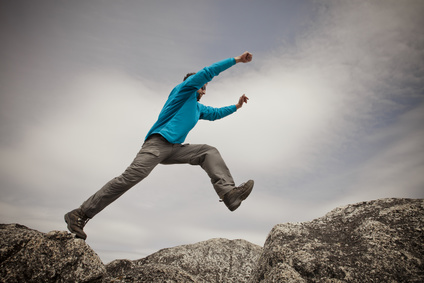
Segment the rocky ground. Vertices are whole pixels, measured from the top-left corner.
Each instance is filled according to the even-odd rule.
[[[250,282],[424,282],[424,200],[398,199],[384,199],[375,201],[364,202],[335,209],[323,217],[310,222],[279,224],[274,227],[267,238],[262,255],[251,277]]]
[[[277,224],[270,232],[263,248],[243,240],[212,239],[204,242],[161,250],[145,258],[133,261],[127,260],[116,260],[104,266],[96,253],[83,241],[64,231],[53,231],[46,234],[18,224],[0,224],[1,243],[0,248],[0,282],[183,282],[382,282],[424,282],[424,199],[382,199],[373,201],[359,203],[337,208],[322,217],[309,222]]]

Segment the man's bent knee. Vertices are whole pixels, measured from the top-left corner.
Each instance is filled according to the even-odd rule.
[[[190,164],[195,165],[200,165],[204,163],[206,161],[205,160],[219,156],[220,156],[218,149],[212,146],[208,145],[204,144],[206,145],[202,145],[202,146],[196,154],[191,158],[190,163]]]

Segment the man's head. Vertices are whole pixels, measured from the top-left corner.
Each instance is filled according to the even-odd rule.
[[[204,94],[205,96],[206,90],[207,82],[204,86],[197,91],[198,95],[197,97],[197,101],[201,101],[199,100],[201,99]],[[191,76],[197,73],[187,73],[183,80],[184,81]]]

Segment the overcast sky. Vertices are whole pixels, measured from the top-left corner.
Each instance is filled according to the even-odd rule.
[[[273,226],[280,223],[306,221],[323,216],[333,208],[351,203],[391,197],[424,198],[424,1],[383,0],[379,1],[137,1],[15,1],[0,1],[0,223],[19,223],[40,231],[67,230],[62,215],[78,206],[111,179],[122,173],[136,155],[146,134],[155,121],[170,91],[189,72],[194,72],[219,60],[239,55],[247,50],[254,54],[250,64],[239,64],[222,73],[209,84],[201,103],[216,107],[234,104],[244,92],[250,99],[249,103],[232,115],[216,122],[200,121],[187,137],[186,143],[207,143],[218,148],[238,184],[254,178],[255,186],[251,196],[234,212],[230,212],[218,199],[205,172],[201,168],[187,165],[158,166],[148,177],[95,217],[86,226],[87,242],[106,263],[119,258],[138,259],[164,248],[216,238],[243,239],[262,246]]]

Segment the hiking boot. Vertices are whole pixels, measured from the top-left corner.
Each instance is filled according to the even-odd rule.
[[[220,201],[223,201],[230,211],[234,211],[235,210],[240,206],[241,202],[247,198],[251,192],[253,188],[254,184],[254,180],[250,180],[245,183],[241,184],[240,186],[233,189],[224,195],[223,199]]]
[[[84,226],[85,226],[89,219],[83,212],[80,207],[78,209],[71,210],[73,211],[67,213],[64,217],[65,221],[68,225],[67,226],[68,230],[72,233],[75,233],[77,238],[80,238],[84,240],[88,237],[87,236],[83,230]]]

